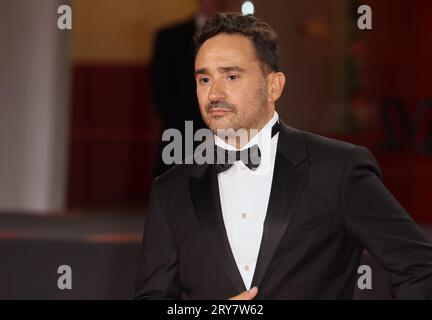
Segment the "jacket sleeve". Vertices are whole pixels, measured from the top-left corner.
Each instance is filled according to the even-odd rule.
[[[179,269],[177,248],[176,248],[168,222],[166,218],[158,191],[157,178],[152,187],[152,192],[150,200],[150,209],[148,213],[145,225],[140,259],[138,269],[135,292],[135,299],[180,299],[180,286],[178,276],[178,269]]]
[[[432,299],[432,243],[423,233],[413,220],[381,182],[381,171],[375,159],[367,149],[362,147],[354,147],[351,151],[348,159],[345,164],[342,176],[342,210],[346,231],[358,244],[369,252],[391,275],[391,292],[394,298],[403,299]]]

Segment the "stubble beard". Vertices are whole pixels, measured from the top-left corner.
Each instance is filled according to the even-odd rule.
[[[223,102],[224,103],[217,103],[206,105],[205,110],[206,116],[204,120],[209,129],[215,134],[222,131],[226,131],[230,132],[237,131],[241,129],[252,130],[260,130],[268,120],[267,89],[266,81],[263,79],[256,92],[252,101],[258,106],[252,110],[254,110],[254,114],[247,114],[242,119],[238,119],[238,107],[235,105]],[[207,112],[214,107],[220,107],[229,109],[232,112],[225,116],[212,116]],[[232,119],[222,119],[228,117]],[[221,122],[223,123],[216,123]]]

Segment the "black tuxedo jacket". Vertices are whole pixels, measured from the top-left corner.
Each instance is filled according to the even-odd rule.
[[[367,149],[294,129],[282,123],[278,143],[272,186],[258,259],[252,283],[260,288],[256,299],[352,299],[357,277],[357,269],[363,248],[368,250],[391,275],[391,293],[398,298],[432,298],[432,245],[419,228],[381,182],[381,172],[376,161]],[[216,173],[213,165],[193,165],[177,165],[154,181],[150,208],[144,232],[142,251],[136,286],[136,299],[226,299],[240,293],[246,289],[232,254],[223,221]]]

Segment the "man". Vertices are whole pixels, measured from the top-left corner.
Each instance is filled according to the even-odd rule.
[[[196,31],[203,26],[205,19],[213,16],[219,11],[225,11],[232,0],[197,0],[197,11],[195,15],[187,20],[164,28],[157,33],[155,38],[154,49],[150,70],[151,94],[155,108],[162,121],[163,128],[173,128],[183,132],[185,121],[193,121],[195,129],[205,128],[205,125],[200,115],[197,99],[195,92],[194,67],[194,58],[193,37]],[[162,153],[159,151],[159,158],[157,163],[156,174],[159,175],[165,172],[170,166],[164,163],[160,157]],[[167,145],[161,142],[160,151]],[[171,86],[172,82],[177,85]],[[169,93],[166,91],[169,87]]]
[[[376,161],[367,149],[295,129],[282,122],[275,111],[275,103],[282,93],[285,79],[280,67],[276,36],[270,26],[250,15],[220,14],[208,21],[196,37],[197,49],[195,68],[199,106],[204,121],[215,134],[216,150],[236,154],[258,148],[261,159],[257,166],[242,160],[229,163],[178,165],[154,181],[151,206],[145,229],[136,290],[136,299],[348,299],[353,297],[357,269],[363,248],[368,250],[391,275],[391,291],[395,298],[432,298],[432,246],[414,222],[380,181],[381,173]],[[250,135],[245,143],[235,137],[219,135],[225,129],[243,132],[240,138]]]

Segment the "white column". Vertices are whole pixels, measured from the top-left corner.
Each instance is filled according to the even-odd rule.
[[[0,4],[0,212],[20,211],[49,212],[60,210],[64,207],[66,173],[67,173],[66,157],[70,67],[69,48],[70,31],[62,31],[57,28],[57,9],[60,4],[68,4],[69,1],[47,0],[2,0]]]

